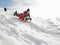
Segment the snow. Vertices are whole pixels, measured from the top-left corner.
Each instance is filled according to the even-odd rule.
[[[0,45],[60,45],[60,22],[58,22],[58,20],[56,18],[52,19],[48,19],[38,18],[34,18],[32,15],[33,19],[32,17],[33,21],[32,19],[31,23],[26,23],[22,22],[17,18],[19,17],[13,16],[13,12],[15,11],[12,11],[8,10],[7,12],[1,11],[0,14]]]

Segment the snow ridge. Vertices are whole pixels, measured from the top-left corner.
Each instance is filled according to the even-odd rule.
[[[2,11],[0,13],[0,45],[60,45],[60,33],[59,35],[60,31],[58,30],[60,30],[59,26],[60,28],[60,25],[57,24],[52,21],[46,20],[41,20],[43,19],[40,20],[39,18],[39,20],[35,18],[34,20],[34,17],[31,23],[24,23],[19,20],[18,17],[14,16],[13,17],[13,12],[9,11],[6,12]]]

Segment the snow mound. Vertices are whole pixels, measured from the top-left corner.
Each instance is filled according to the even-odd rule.
[[[56,34],[56,32],[57,30],[53,32],[53,30],[55,28],[55,29],[58,29],[59,26],[57,24],[56,26],[51,25],[54,24],[55,25],[55,23],[53,21],[49,21],[49,20],[42,20],[42,19],[41,20],[40,19],[39,20],[35,18],[33,18],[33,20],[31,21],[31,23],[24,23],[20,21],[18,18],[19,17],[13,16],[14,11],[10,11],[8,10],[7,12],[2,11],[0,12],[0,45],[60,45],[60,37],[59,37],[59,34]],[[58,33],[60,32],[58,31]],[[56,26],[58,26],[56,27]],[[54,27],[52,28],[52,27]],[[48,29],[50,29],[48,30]],[[56,35],[58,35],[56,36]],[[48,28],[47,28],[48,27]],[[51,28],[51,29],[50,28]],[[58,37],[59,37],[59,38]]]

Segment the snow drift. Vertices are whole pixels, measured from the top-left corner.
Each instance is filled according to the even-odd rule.
[[[13,17],[13,12],[12,12],[8,10],[7,12],[1,11],[0,12],[0,45],[60,45],[60,23],[56,20],[49,19],[51,20],[47,19],[49,20],[40,19],[32,17],[33,21],[32,19],[31,23],[24,23],[19,20],[18,17],[14,16]]]

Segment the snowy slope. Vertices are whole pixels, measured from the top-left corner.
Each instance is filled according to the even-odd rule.
[[[60,25],[58,21],[57,20],[55,21],[50,20],[38,19],[33,17],[33,19],[31,23],[24,23],[19,20],[18,17],[14,16],[13,17],[13,12],[9,11],[8,12],[0,11],[0,45],[60,45]]]

